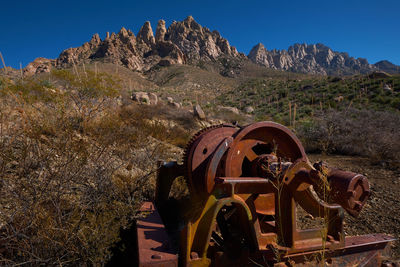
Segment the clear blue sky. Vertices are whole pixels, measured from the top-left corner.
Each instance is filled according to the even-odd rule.
[[[159,18],[166,20],[167,26],[174,20],[180,21],[191,14],[196,21],[212,30],[216,30],[241,52],[247,54],[254,45],[261,42],[269,49],[286,49],[294,43],[322,43],[337,51],[349,52],[350,56],[367,58],[370,63],[386,59],[400,66],[400,0],[357,0],[269,1],[234,0],[226,1],[211,0],[193,1],[137,1],[133,0],[127,1],[97,1],[71,0],[67,1],[31,0],[27,1],[3,0],[0,6],[0,51],[3,55],[8,66],[19,68],[20,61],[23,66],[38,57],[56,58],[63,49],[79,46],[90,39],[94,33],[99,33],[103,40],[107,31],[116,32],[123,26],[131,30],[136,34],[146,20],[151,21],[154,31]]]

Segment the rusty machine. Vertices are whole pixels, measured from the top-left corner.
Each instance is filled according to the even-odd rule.
[[[345,211],[353,217],[357,217],[365,204],[370,194],[369,182],[363,175],[328,167],[321,163],[311,164],[299,140],[288,128],[273,122],[257,122],[244,127],[229,125],[221,125],[207,128],[196,134],[187,145],[183,164],[172,162],[160,164],[157,181],[157,190],[154,202],[145,202],[142,209],[150,215],[137,221],[138,259],[140,266],[386,266],[382,259],[394,239],[390,236],[382,234],[370,234],[362,236],[345,236],[343,228]],[[174,180],[184,175],[190,192],[190,197],[179,201],[170,201],[169,192]],[[300,210],[311,218],[320,219],[320,225],[311,229],[300,227],[296,219]]]

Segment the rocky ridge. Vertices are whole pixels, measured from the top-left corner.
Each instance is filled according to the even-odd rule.
[[[266,67],[275,69],[306,73],[328,75],[345,75],[359,73],[366,73],[378,70],[377,66],[368,63],[367,59],[350,57],[346,52],[337,52],[322,44],[295,44],[287,49],[289,50],[267,50],[265,46],[261,43],[260,43],[253,47],[248,56],[249,59],[255,63]]]
[[[79,47],[64,50],[57,59],[51,59],[39,58],[27,65],[23,72],[27,75],[50,71],[52,67],[63,68],[94,61],[100,61],[124,66],[133,71],[146,71],[156,65],[167,66],[174,64],[196,64],[200,61],[215,61],[221,57],[234,59],[239,62],[243,62],[249,60],[256,64],[269,68],[280,70],[323,75],[350,75],[360,73],[367,73],[380,70],[390,73],[399,72],[399,67],[387,61],[381,61],[375,64],[369,64],[367,59],[350,57],[346,52],[337,52],[322,44],[295,44],[286,50],[267,50],[265,46],[260,43],[253,47],[247,57],[243,53],[239,53],[235,47],[230,45],[227,39],[223,38],[218,31],[212,31],[196,22],[190,15],[184,21],[178,22],[174,21],[167,29],[164,19],[159,21],[154,35],[150,22],[145,22],[136,35],[130,30],[123,28],[117,33],[107,33],[103,41],[98,34],[94,34],[90,40]],[[233,72],[232,68],[230,67],[226,72]]]
[[[216,31],[211,31],[207,28],[203,27],[194,20],[191,15],[181,22],[174,21],[167,29],[164,20],[159,20],[154,37],[150,22],[145,22],[138,32],[137,36],[130,30],[123,28],[117,33],[107,33],[103,41],[98,34],[93,35],[90,41],[85,43],[80,47],[65,49],[56,60],[46,60],[44,59],[36,60],[28,65],[24,70],[26,74],[34,74],[38,72],[48,72],[51,66],[59,68],[69,67],[75,64],[87,63],[95,60],[122,65],[132,70],[139,71],[145,71],[158,64],[163,66],[167,65],[176,64],[194,63],[199,60],[214,60],[223,55],[227,56],[247,58],[244,54],[238,53],[235,47],[231,46],[228,41],[224,38]]]

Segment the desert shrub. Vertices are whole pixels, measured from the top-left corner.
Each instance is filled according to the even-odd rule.
[[[400,110],[400,98],[396,98],[398,99],[393,99],[391,102],[392,107],[398,110]]]
[[[141,110],[137,111],[133,117],[127,116],[126,111],[116,102],[118,84],[105,74],[86,73],[78,77],[67,71],[51,73],[54,83],[41,82],[32,78],[9,85],[0,99],[0,174],[2,178],[0,182],[1,203],[0,208],[0,265],[103,265],[111,256],[110,249],[119,239],[120,230],[128,227],[138,215],[138,207],[143,199],[151,198],[154,192],[156,162],[161,159],[168,160],[170,156],[169,147],[150,136],[156,127],[145,124],[145,116]]]
[[[122,118],[141,130],[142,132],[159,140],[164,141],[182,148],[185,146],[189,139],[193,130],[199,126],[196,125],[192,114],[184,110],[174,108],[161,104],[154,106],[132,104],[122,108],[120,114],[121,118]]]
[[[366,156],[376,161],[387,161],[399,164],[400,148],[400,141],[399,137],[400,127],[400,114],[391,112],[367,110],[348,109],[343,111],[330,110],[317,114],[313,120],[303,123],[298,127],[297,131],[308,151],[320,151],[330,153],[335,153]]]
[[[48,103],[49,102],[55,102],[61,98],[63,94],[60,94],[56,91],[54,86],[51,84],[45,83],[41,80],[32,77],[28,77],[23,80],[18,80],[13,84],[7,85],[7,91],[22,96],[22,100],[27,103],[34,103],[39,101]]]
[[[3,89],[4,88],[6,84],[6,80],[2,77],[0,75],[0,89]]]
[[[252,122],[253,120],[252,118],[241,113],[238,114],[230,111],[228,110],[218,109],[214,109],[211,114],[214,118],[221,120],[228,123],[232,123],[234,124],[236,123],[240,125],[246,125]]]

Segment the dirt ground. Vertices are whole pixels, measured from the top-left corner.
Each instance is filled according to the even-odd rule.
[[[400,238],[400,170],[387,167],[380,165],[372,165],[368,159],[359,157],[341,156],[329,156],[312,154],[308,156],[312,163],[322,160],[331,166],[365,175],[369,181],[372,194],[367,202],[358,218],[353,218],[347,214],[345,216],[345,232],[347,236],[361,235],[371,233],[386,233],[398,239]],[[392,260],[400,261],[400,241],[398,240],[392,244]]]

